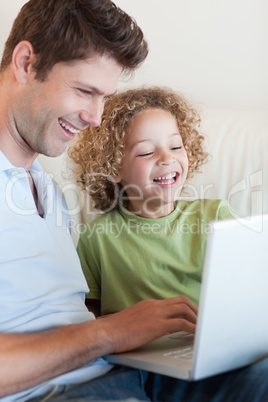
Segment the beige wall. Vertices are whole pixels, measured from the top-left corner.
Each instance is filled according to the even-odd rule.
[[[125,83],[120,83],[120,88],[145,84],[167,85],[192,96],[196,100],[203,103],[210,108],[239,110],[268,110],[268,4],[267,0],[115,0],[116,4],[134,17],[143,29],[150,45],[150,55],[142,67],[136,74],[132,81]],[[21,0],[1,0],[0,7],[0,22],[1,26],[0,43],[1,52],[13,19],[25,1]]]
[[[136,18],[137,22],[142,26],[150,45],[150,55],[133,82],[133,86],[141,83],[155,84],[159,83],[173,87],[177,90],[191,94],[198,100],[205,103],[209,108],[226,109],[268,109],[268,0],[135,0],[130,1],[122,0],[115,0],[115,3]]]

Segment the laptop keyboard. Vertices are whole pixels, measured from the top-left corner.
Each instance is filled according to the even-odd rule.
[[[163,357],[171,357],[175,359],[178,358],[182,358],[187,360],[191,360],[193,356],[193,347],[188,347],[177,350],[168,352],[163,354]]]
[[[179,343],[178,348],[178,349],[171,351],[163,353],[163,357],[166,358],[170,358],[170,357],[175,359],[180,358],[182,358],[186,360],[192,360],[193,356],[193,336],[189,334],[181,335],[177,335],[173,334],[169,336],[170,338],[177,339]]]

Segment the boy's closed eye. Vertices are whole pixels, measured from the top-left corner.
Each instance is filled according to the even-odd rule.
[[[144,157],[149,156],[154,154],[154,152],[152,151],[148,151],[150,152],[143,152],[138,154],[137,156],[140,157]],[[173,151],[178,151],[183,148],[182,144],[181,146],[176,146],[169,148]]]
[[[153,155],[153,154],[152,150],[151,152],[146,152],[136,155],[139,157],[143,157]]]

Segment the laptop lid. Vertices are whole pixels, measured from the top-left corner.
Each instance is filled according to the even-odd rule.
[[[248,219],[218,221],[213,223],[213,232],[207,244],[200,300],[198,321],[195,344],[195,358],[193,372],[193,378],[198,379],[250,364],[268,354],[268,322],[267,318],[268,296],[267,288],[268,278],[268,215],[252,217]]]
[[[211,232],[208,236],[205,257],[197,325],[195,337],[186,333],[178,333],[164,336],[136,350],[120,354],[106,356],[108,361],[183,379],[197,380],[250,364],[268,354],[268,322],[266,318],[268,302],[268,293],[267,289],[268,277],[268,215],[248,218],[217,221],[211,223]],[[189,351],[193,344],[193,352]]]

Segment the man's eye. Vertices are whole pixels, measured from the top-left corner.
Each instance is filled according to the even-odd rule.
[[[80,88],[78,88],[79,92],[81,92],[83,94],[87,95],[91,95],[91,91]]]

